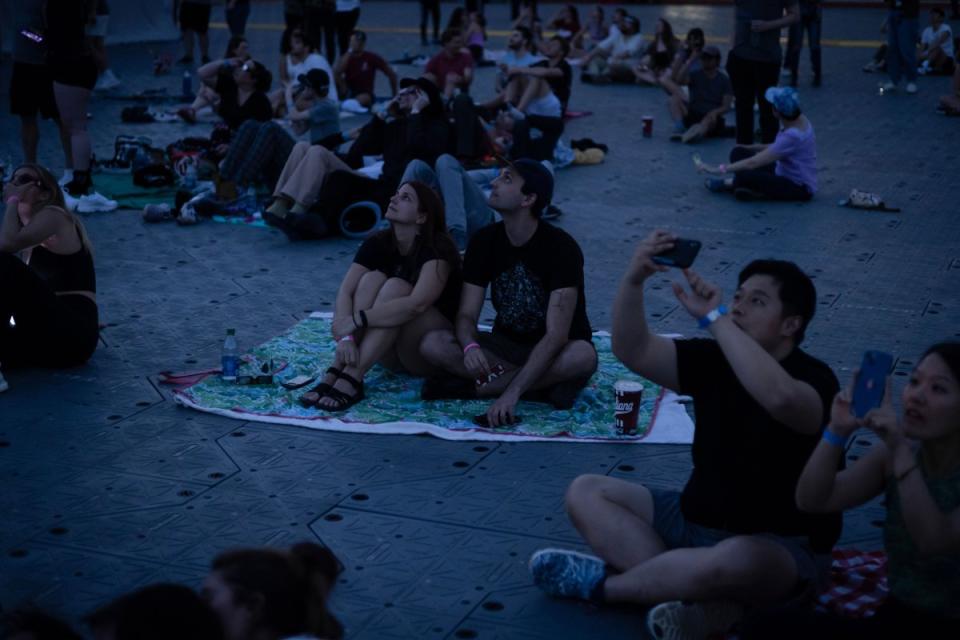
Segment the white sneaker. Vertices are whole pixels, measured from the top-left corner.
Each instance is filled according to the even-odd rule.
[[[710,636],[724,633],[744,616],[744,607],[734,602],[717,600],[704,602],[686,603],[679,601],[670,601],[656,606],[647,614],[646,623],[648,634],[656,640],[704,640]]]
[[[365,114],[369,112],[368,108],[363,106],[355,99],[346,99],[341,104],[341,110],[358,114]]]
[[[897,87],[896,83],[892,81],[887,81],[880,84],[880,89],[881,93],[887,93],[895,91]]]
[[[65,169],[62,177],[58,180],[58,184],[62,187],[69,183],[73,180],[74,174],[74,169]]]
[[[95,91],[107,91],[119,87],[122,83],[118,77],[114,73],[111,69],[108,69],[100,75],[94,88]]]
[[[915,94],[918,92],[918,88],[916,84],[912,82],[908,82],[905,88],[907,94]]]
[[[0,372],[0,393],[7,391],[9,389],[9,385],[7,381],[5,379],[2,374],[2,372]]]
[[[80,197],[76,210],[79,213],[110,212],[118,208],[118,203],[96,192]]]

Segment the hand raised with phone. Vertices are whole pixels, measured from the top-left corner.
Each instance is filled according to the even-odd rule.
[[[680,283],[673,282],[672,287],[675,295],[683,307],[696,319],[702,318],[718,307],[722,301],[722,291],[718,286],[706,280],[691,269],[684,269],[683,273],[691,290],[687,291]]]
[[[640,242],[635,251],[628,269],[628,277],[631,283],[637,285],[642,284],[647,278],[656,273],[668,271],[668,265],[657,264],[654,260],[654,256],[673,249],[677,237],[668,231],[661,229],[656,229]]]

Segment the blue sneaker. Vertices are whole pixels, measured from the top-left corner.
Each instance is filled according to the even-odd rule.
[[[595,556],[568,550],[554,549],[542,549],[533,554],[529,562],[529,567],[534,579],[535,584],[548,594],[555,597],[564,597],[591,600],[596,599],[598,587],[606,577],[605,564],[603,560]]]

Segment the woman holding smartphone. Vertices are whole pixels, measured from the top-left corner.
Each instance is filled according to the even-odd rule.
[[[809,612],[768,612],[747,623],[741,638],[804,638],[856,640],[860,638],[905,637],[919,633],[924,639],[956,638],[960,623],[960,428],[960,343],[952,342],[932,345],[912,372],[902,395],[903,415],[899,420],[893,407],[889,377],[883,403],[860,420],[851,415],[853,384],[834,398],[830,423],[799,479],[795,498],[801,510],[824,513],[849,509],[884,494],[887,511],[884,527],[884,543],[888,558],[889,596],[872,618],[854,619]],[[837,471],[847,440],[861,426],[879,435],[881,441],[848,469]]]
[[[80,220],[65,208],[64,197],[55,177],[39,165],[27,164],[18,167],[3,192],[5,212],[0,230],[0,366],[74,367],[87,361],[96,349],[99,331],[95,273],[90,241]],[[7,322],[13,317],[15,324]]]
[[[376,362],[420,376],[432,373],[434,369],[420,356],[419,345],[425,333],[439,329],[450,329],[458,308],[462,282],[458,250],[447,232],[443,204],[438,195],[425,183],[412,181],[402,184],[391,199],[384,215],[391,227],[368,238],[360,247],[339,288],[332,327],[337,346],[334,361],[321,384],[301,397],[301,403],[328,411],[344,411],[364,398],[363,377]]]

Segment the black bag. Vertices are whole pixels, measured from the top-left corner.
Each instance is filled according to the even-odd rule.
[[[154,188],[171,186],[176,182],[176,177],[174,173],[170,168],[163,164],[151,164],[135,170],[133,174],[133,181],[135,185],[145,188]]]

